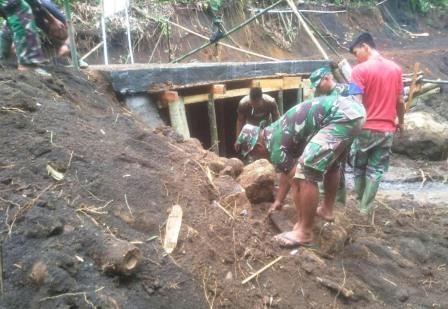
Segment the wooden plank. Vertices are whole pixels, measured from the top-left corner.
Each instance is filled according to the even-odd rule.
[[[214,84],[216,85],[212,85],[211,89],[211,93],[214,94],[225,94],[227,89],[226,90],[226,85],[224,84]]]
[[[180,231],[182,220],[183,213],[182,209],[180,205],[174,205],[167,220],[166,226],[166,230],[163,247],[167,254],[171,254],[177,245],[177,242]]]
[[[267,87],[262,87],[263,93],[282,90],[298,89],[297,88],[301,87],[302,83],[301,79],[298,77],[289,77],[285,79],[278,79],[256,80],[260,82],[260,85],[264,85]],[[227,90],[224,94],[216,94],[214,97],[215,100],[220,99],[224,99],[231,98],[248,95],[250,91],[250,88],[242,88],[238,89]],[[208,102],[208,94],[200,94],[196,95],[187,96],[183,97],[184,104],[191,104],[203,102]]]
[[[178,92],[176,91],[164,91],[161,95],[161,97],[162,101],[166,103],[171,102],[177,101],[179,98]]]

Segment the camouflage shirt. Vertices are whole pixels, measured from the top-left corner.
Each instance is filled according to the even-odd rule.
[[[335,87],[334,87],[328,95],[340,95],[345,97],[349,95],[348,86],[348,84],[336,83]],[[314,95],[317,97],[322,96],[318,90],[317,88]]]
[[[286,173],[290,171],[302,153],[306,145],[313,136],[322,128],[331,123],[342,123],[355,119],[365,117],[365,111],[362,105],[356,101],[351,97],[346,97],[331,95],[320,97],[305,101],[295,106],[289,110],[279,119],[264,129],[263,135],[266,147],[270,155],[269,161],[275,166],[278,171]]]
[[[272,116],[278,111],[275,99],[270,96],[266,94],[263,94],[262,99],[260,105],[254,108],[250,102],[249,96],[243,97],[239,103],[238,110],[238,114],[242,115],[246,118],[246,123],[258,126],[263,126],[263,124],[270,124],[272,121]]]
[[[349,95],[349,91],[348,84],[336,83],[336,86],[334,87],[329,95],[338,94],[342,96],[346,97]]]

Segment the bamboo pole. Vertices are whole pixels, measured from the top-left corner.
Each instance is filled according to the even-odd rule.
[[[218,135],[217,124],[215,108],[214,94],[210,92],[209,96],[208,105],[208,115],[210,127],[211,143],[214,152],[219,155],[219,144]]]
[[[325,60],[329,60],[329,57],[317,40],[304,20],[293,1],[294,0],[286,0],[289,6],[290,6],[294,13],[297,17],[312,41],[315,45]]]
[[[77,53],[75,40],[74,35],[73,25],[71,15],[71,11],[70,6],[68,0],[64,0],[64,8],[66,13],[66,17],[68,26],[69,37],[70,43],[70,47],[72,62],[76,70],[79,70],[79,63]]]
[[[147,14],[142,10],[136,7],[134,9],[140,14],[145,17],[149,19],[151,19],[158,22],[158,21],[162,21],[170,24],[191,34],[209,41],[209,38],[196,32],[185,27],[181,25],[164,18],[160,17],[161,18],[155,18]],[[264,59],[275,61],[279,61],[280,59],[275,58],[256,53],[251,51],[247,50],[237,47],[221,42],[217,42],[217,44],[224,46],[231,49],[236,50],[243,53],[254,56]]]
[[[280,256],[274,260],[266,265],[264,267],[257,271],[253,274],[247,278],[242,281],[242,285],[243,285],[250,281],[257,276],[263,272],[271,267],[278,262],[284,257],[282,256]]]
[[[277,6],[283,2],[285,0],[280,0],[265,9],[252,17],[245,21],[241,24],[233,28],[227,32],[223,34],[222,38],[224,38],[230,35],[230,34],[239,30],[256,19],[257,18],[265,13],[271,9]],[[172,61],[171,62],[171,63],[175,63],[179,62],[188,57],[213,44],[215,43],[213,42],[207,42],[201,46],[176,59]]]

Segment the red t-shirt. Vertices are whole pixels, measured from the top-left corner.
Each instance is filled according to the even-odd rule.
[[[397,113],[396,109],[398,96],[403,95],[402,68],[393,62],[380,56],[377,56],[355,66],[352,72],[350,87],[352,89],[357,89],[357,94],[362,94],[363,100],[363,104],[367,113],[367,120],[363,128],[381,132],[395,132],[396,128],[395,121]]]

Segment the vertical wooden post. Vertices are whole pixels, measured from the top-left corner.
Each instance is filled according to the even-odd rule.
[[[190,138],[190,133],[186,114],[185,105],[182,97],[179,97],[178,103],[179,113],[182,124],[182,131],[183,131],[182,135],[186,138]]]
[[[210,92],[208,99],[208,115],[210,127],[211,145],[212,150],[217,154],[219,155],[219,142],[217,124],[214,97],[215,94],[224,94],[226,91],[226,85],[220,84],[218,85],[213,85]]]
[[[208,115],[210,128],[211,144],[211,148],[215,153],[219,155],[219,144],[218,135],[217,124],[215,108],[214,96],[213,92],[209,94],[208,105]]]
[[[278,109],[280,116],[282,116],[284,112],[284,93],[283,89],[280,89],[278,93],[278,99],[277,106],[278,104]]]
[[[168,104],[171,125],[176,132],[180,134],[186,138],[190,138],[190,134],[187,121],[186,116],[185,106],[182,99],[181,99],[176,91],[166,91],[163,95],[163,100],[167,102]]]
[[[297,90],[297,104],[301,103],[302,101],[303,103],[303,88],[301,87],[300,86]]]

